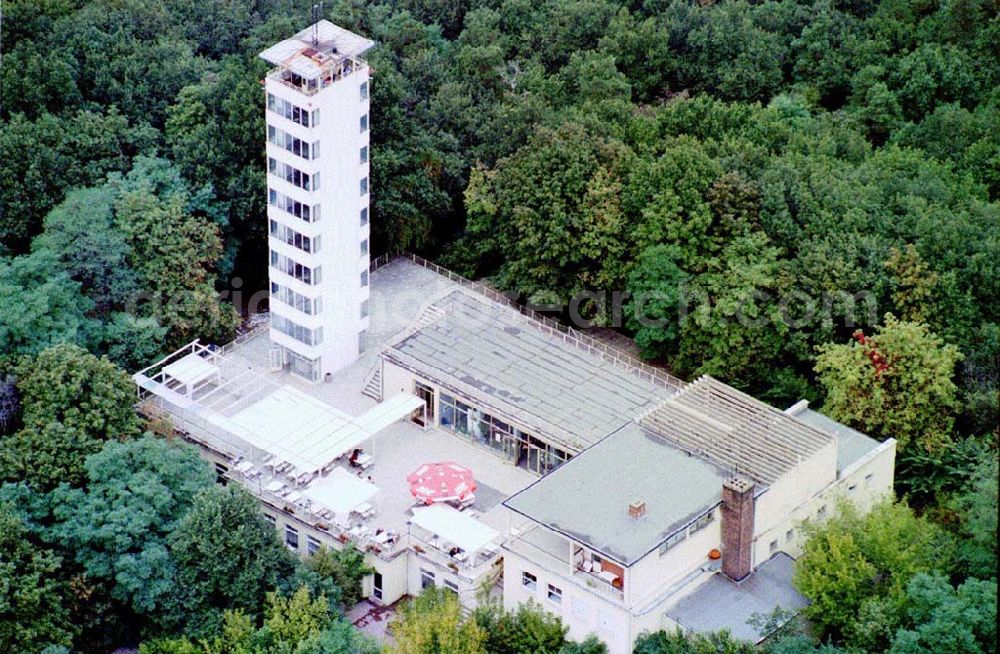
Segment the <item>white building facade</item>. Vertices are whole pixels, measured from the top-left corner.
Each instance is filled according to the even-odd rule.
[[[435,270],[401,257],[373,271],[376,306],[398,308],[373,314],[373,348],[325,384],[288,383],[286,372],[268,369],[266,342],[276,336],[255,331],[220,349],[193,343],[134,375],[143,416],[196,446],[214,466],[222,483],[238,483],[254,496],[288,548],[301,556],[354,544],[374,571],[363,581],[363,595],[383,607],[434,586],[455,593],[466,610],[476,607],[486,593],[512,610],[529,601],[560,617],[574,641],[596,634],[613,654],[628,654],[642,632],[658,630],[714,631],[726,627],[738,638],[755,642],[763,635],[748,619],[776,608],[798,609],[804,601],[791,585],[792,559],[801,553],[803,523],[824,521],[844,499],[864,510],[892,491],[896,442],[879,442],[809,409],[804,401],[782,412],[708,377],[689,383],[647,375],[627,358],[550,327]],[[408,476],[420,463],[454,461],[474,472],[478,487],[473,505],[433,512],[415,504]],[[335,485],[356,474],[380,490],[349,511],[318,496],[348,502]],[[359,469],[348,456],[358,446],[370,454],[370,465]],[[365,379],[377,379],[378,399],[368,394]],[[422,307],[411,301],[417,288],[428,301]]]
[[[370,70],[362,56],[374,43],[323,20],[266,50],[259,56],[275,66],[265,76],[270,300],[271,317],[270,338],[275,346],[273,363],[316,382],[354,362],[365,347],[369,318],[369,198]]]

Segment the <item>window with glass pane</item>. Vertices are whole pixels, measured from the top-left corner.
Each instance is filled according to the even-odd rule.
[[[299,534],[297,530],[289,525],[286,525],[285,532],[285,544],[291,549],[298,550],[299,546]]]
[[[446,394],[442,394],[439,401],[440,415],[440,422],[441,426],[465,435],[470,435],[470,427],[469,418],[471,407],[456,399]]]

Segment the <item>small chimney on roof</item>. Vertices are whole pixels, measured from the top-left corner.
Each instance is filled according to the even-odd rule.
[[[643,517],[646,513],[646,502],[643,500],[637,500],[629,503],[628,512],[631,519],[636,519]]]

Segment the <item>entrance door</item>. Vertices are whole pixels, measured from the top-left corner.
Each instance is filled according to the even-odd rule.
[[[383,578],[381,573],[377,571],[373,573],[373,591],[372,595],[374,599],[381,601],[383,598]]]
[[[433,425],[435,421],[435,392],[433,388],[424,384],[419,382],[415,382],[415,395],[419,398],[424,401],[425,408],[423,417],[419,410],[415,411],[412,416],[412,420],[416,423],[422,426]],[[426,417],[426,424],[423,418]]]
[[[547,453],[548,447],[546,443],[532,436],[520,433],[517,466],[521,467],[536,474],[543,475],[548,472]]]

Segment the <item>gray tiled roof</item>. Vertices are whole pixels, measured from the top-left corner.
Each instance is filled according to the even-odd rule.
[[[432,302],[383,356],[486,407],[494,410],[575,452],[594,443],[667,397],[671,393],[622,367],[610,363],[579,348],[558,333],[551,333],[515,310],[462,289],[454,289]]]

